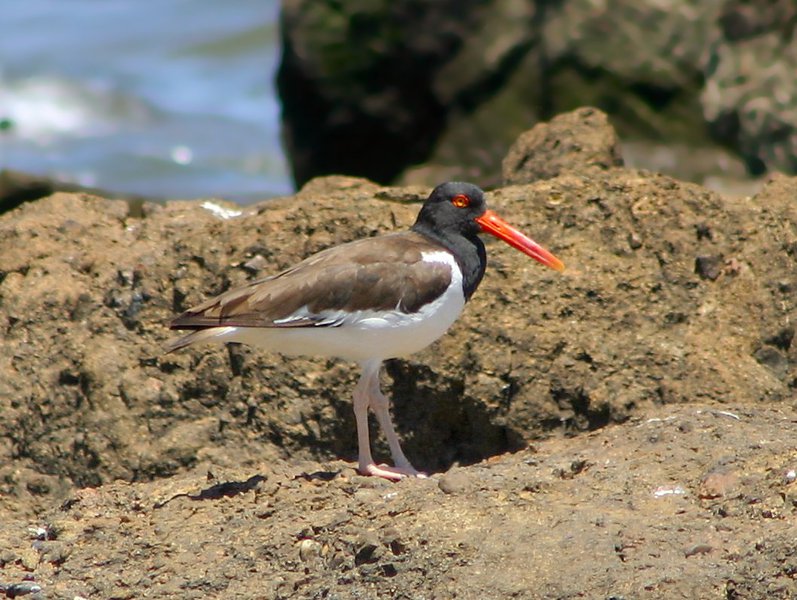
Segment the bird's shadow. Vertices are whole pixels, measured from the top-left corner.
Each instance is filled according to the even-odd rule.
[[[255,475],[244,481],[234,481],[217,483],[203,490],[196,494],[184,493],[179,493],[163,501],[159,502],[153,506],[157,509],[163,507],[174,499],[184,497],[194,501],[215,500],[225,497],[232,497],[253,490],[268,478],[262,475]]]

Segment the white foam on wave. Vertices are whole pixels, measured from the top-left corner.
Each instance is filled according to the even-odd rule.
[[[9,122],[7,134],[20,139],[42,144],[52,143],[61,137],[89,137],[108,134],[118,129],[121,123],[140,122],[151,119],[153,111],[141,101],[98,85],[50,76],[36,76],[23,79],[0,81],[0,118]]]

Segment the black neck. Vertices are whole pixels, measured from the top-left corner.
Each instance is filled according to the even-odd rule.
[[[412,230],[426,237],[451,252],[462,272],[463,278],[463,291],[466,301],[470,299],[480,283],[485,272],[486,266],[486,253],[484,245],[477,235],[469,235],[458,232],[442,232],[422,222],[416,222]]]

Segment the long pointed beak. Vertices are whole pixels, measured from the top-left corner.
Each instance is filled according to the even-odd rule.
[[[565,266],[556,256],[510,225],[491,210],[487,210],[483,215],[475,219],[484,232],[491,234],[536,260],[542,264],[560,272],[564,270]]]

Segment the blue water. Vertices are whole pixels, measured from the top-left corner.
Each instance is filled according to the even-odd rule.
[[[278,59],[277,0],[162,0],[13,0],[3,5],[0,41],[0,120],[5,120],[8,128],[0,132],[0,168],[11,168],[119,192],[169,198],[220,197],[246,202],[292,192],[292,186],[279,140],[279,109],[273,82]]]

